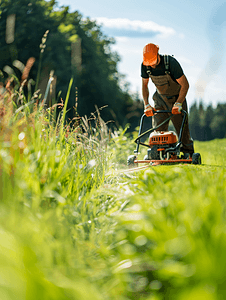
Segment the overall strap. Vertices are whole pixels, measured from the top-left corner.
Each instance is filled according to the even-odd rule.
[[[164,55],[164,60],[165,70],[165,74],[170,74],[169,67],[169,56],[168,55]]]
[[[164,60],[165,70],[165,74],[170,74],[169,67],[169,57],[168,55],[164,55]],[[147,66],[147,73],[150,78],[151,76],[151,67],[149,66]]]
[[[147,66],[147,73],[150,78],[151,76],[151,70],[150,66]]]

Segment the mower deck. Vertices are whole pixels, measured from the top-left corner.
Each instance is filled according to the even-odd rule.
[[[134,160],[134,164],[150,164],[152,166],[158,165],[162,165],[179,164],[181,163],[186,164],[191,164],[192,162],[192,158],[188,158],[190,159],[177,159],[161,160]]]

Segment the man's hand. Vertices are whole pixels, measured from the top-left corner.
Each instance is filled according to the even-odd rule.
[[[182,103],[176,102],[173,107],[172,110],[172,114],[181,114],[182,107]]]
[[[145,107],[144,112],[147,117],[150,117],[154,115],[153,109],[150,104],[149,104],[145,105]]]

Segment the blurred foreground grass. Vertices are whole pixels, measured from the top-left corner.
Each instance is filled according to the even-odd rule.
[[[161,299],[206,300],[225,299],[226,237],[225,213],[226,209],[225,166],[225,156],[226,140],[219,140],[195,143],[196,151],[201,153],[203,166],[186,165],[151,167],[143,171],[132,173],[114,172],[115,168],[123,169],[128,155],[132,154],[134,145],[130,138],[121,130],[112,134],[110,139],[108,130],[99,116],[91,126],[86,118],[81,119],[79,125],[72,127],[64,126],[65,108],[57,125],[52,122],[51,111],[30,110],[26,108],[18,114],[5,115],[1,120],[0,149],[0,195],[1,199],[0,216],[0,300],[66,299],[87,300],[115,299],[119,300],[138,299],[157,300]]]

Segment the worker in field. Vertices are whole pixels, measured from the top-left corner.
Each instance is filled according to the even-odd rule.
[[[172,121],[178,136],[180,131],[183,117],[181,113],[181,109],[187,111],[187,107],[186,96],[188,91],[189,85],[188,81],[179,63],[174,57],[167,55],[159,55],[159,48],[156,44],[148,43],[143,50],[143,61],[141,66],[142,88],[142,92],[144,103],[144,113],[148,116],[152,116],[153,127],[155,127],[168,118],[169,114],[163,113],[154,115],[153,108],[156,110],[172,110],[173,117],[171,119]],[[188,119],[185,124],[182,140],[182,144],[181,151],[188,156],[194,154],[193,141],[189,132]],[[156,90],[153,96],[154,107],[151,106],[149,102],[149,87],[148,89],[149,77],[156,87]],[[159,131],[167,131],[168,129],[169,121],[157,129]]]

